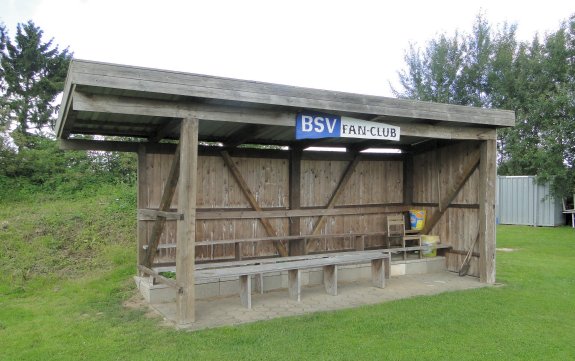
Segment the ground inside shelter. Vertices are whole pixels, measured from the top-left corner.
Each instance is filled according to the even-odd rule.
[[[480,283],[478,278],[469,276],[459,277],[457,273],[446,271],[432,273],[394,276],[387,280],[386,287],[382,289],[373,287],[370,280],[360,280],[352,282],[339,282],[337,296],[332,296],[326,293],[323,285],[307,286],[302,289],[301,303],[288,298],[287,289],[282,289],[271,291],[261,294],[253,293],[252,298],[252,309],[244,308],[240,303],[238,295],[226,297],[218,297],[196,301],[196,322],[180,328],[195,330],[248,323],[282,317],[293,316],[325,311],[331,311],[368,305],[417,296],[432,295],[447,292],[479,288],[489,286],[485,283]],[[176,307],[175,302],[168,303],[150,304],[151,308],[165,319],[167,323],[176,326]]]

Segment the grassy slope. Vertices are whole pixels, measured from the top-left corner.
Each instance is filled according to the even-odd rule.
[[[575,231],[568,228],[551,229],[507,226],[498,228],[498,246],[519,249],[510,253],[498,252],[498,280],[505,286],[403,300],[350,310],[309,315],[192,333],[176,331],[160,326],[158,320],[145,318],[141,311],[124,309],[121,304],[135,291],[130,279],[134,272],[134,205],[133,190],[108,188],[78,199],[32,199],[1,204],[0,209],[0,334],[0,360],[106,360],[273,359],[282,360],[417,359],[460,360],[493,359],[518,360],[539,359],[560,360],[575,359]]]

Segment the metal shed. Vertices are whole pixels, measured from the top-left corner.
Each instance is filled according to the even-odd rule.
[[[535,176],[497,176],[497,219],[500,224],[541,226],[557,226],[565,224],[565,220],[562,210],[562,205],[561,200],[551,196],[550,187],[549,183],[537,184]]]

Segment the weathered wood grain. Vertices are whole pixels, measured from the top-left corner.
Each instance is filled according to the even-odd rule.
[[[495,264],[496,229],[495,228],[495,197],[496,175],[496,144],[495,140],[484,141],[481,145],[481,156],[479,174],[480,174],[479,191],[480,202],[479,217],[479,249],[481,256],[479,264],[479,269],[480,281],[486,283],[495,283],[496,279]]]
[[[184,215],[184,219],[178,221],[178,230],[176,238],[177,247],[176,254],[176,281],[181,290],[176,296],[176,306],[177,322],[184,325],[195,321],[195,253],[196,221],[195,216],[197,184],[198,179],[197,174],[198,159],[197,152],[199,123],[197,119],[191,118],[182,120],[180,142],[179,147],[180,151],[174,161],[180,163],[179,170],[178,209]]]

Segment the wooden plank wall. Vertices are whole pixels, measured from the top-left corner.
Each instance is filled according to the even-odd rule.
[[[414,207],[431,211],[457,172],[461,171],[470,154],[477,148],[478,143],[468,141],[435,149],[414,156],[414,174],[413,195]],[[400,204],[403,200],[403,164],[401,160],[361,160],[337,202],[335,207]],[[234,157],[234,161],[263,209],[289,209],[289,159],[252,158]],[[442,242],[449,244],[456,250],[468,250],[475,239],[478,229],[478,187],[479,173],[476,169],[445,214],[429,234],[439,235]],[[198,157],[198,180],[197,203],[198,209],[237,209],[247,210],[252,209],[221,157],[212,155]],[[301,208],[325,207],[349,163],[343,160],[328,160],[302,159],[301,164]],[[227,220],[198,220],[196,228],[196,242],[211,240],[253,238],[268,236],[258,219],[231,219]],[[169,154],[147,154],[140,184],[146,186],[147,203],[142,204],[139,208],[158,208],[173,156]],[[385,215],[368,215],[329,216],[320,233],[373,232],[385,231]],[[197,247],[196,258],[199,262],[234,258],[234,244]],[[311,240],[309,252],[321,252],[353,249],[352,239]],[[242,257],[261,257],[277,255],[276,251],[271,241],[251,244],[245,243],[242,247]],[[167,221],[166,229],[159,244],[175,244],[176,221]],[[280,235],[289,235],[289,218],[271,218],[270,222]],[[300,234],[310,234],[319,217],[302,217],[300,224]],[[161,249],[156,262],[173,262],[175,258],[175,248]],[[464,256],[449,253],[447,260],[448,270],[457,271]],[[384,245],[383,236],[366,238],[366,248]],[[470,274],[478,275],[477,258],[472,258]],[[152,227],[152,221],[139,221],[147,224],[147,238]],[[177,194],[172,204],[172,208],[177,208]]]
[[[403,190],[402,161],[373,161],[361,160],[337,202],[336,206],[348,206],[377,205],[402,202]],[[322,207],[326,205],[337,186],[349,162],[343,161],[301,160],[301,207]],[[378,232],[385,231],[385,215],[353,215],[328,217],[320,233],[325,234],[335,234],[351,232]],[[327,240],[329,239],[311,241],[309,252],[322,252],[349,249],[353,248],[352,239]],[[310,234],[319,217],[302,217],[300,228],[302,234]],[[383,245],[383,237],[370,237],[366,242],[365,247],[373,247]]]
[[[402,202],[403,186],[401,160],[361,160],[338,200],[336,206],[378,205]],[[249,158],[233,157],[234,161],[263,209],[289,209],[289,159]],[[220,156],[199,156],[198,161],[198,176],[197,209],[234,209],[251,210],[250,205]],[[350,161],[301,160],[301,207],[325,207]],[[228,220],[198,220],[196,224],[196,243],[211,240],[253,238],[268,236],[258,219],[232,219]],[[149,154],[145,155],[145,170],[141,172],[140,185],[146,187],[147,197],[143,197],[144,202],[138,208],[158,208],[173,156],[169,154]],[[385,215],[348,215],[329,217],[320,233],[370,232],[385,231]],[[197,247],[195,258],[199,261],[230,259],[234,257],[234,244]],[[244,243],[242,247],[242,257],[261,257],[277,255],[272,242]],[[354,248],[351,240],[315,241],[309,252],[335,251]],[[168,220],[159,244],[174,244],[176,235],[176,222]],[[289,235],[289,218],[271,218],[270,222],[280,235]],[[173,262],[175,258],[175,248],[160,249],[156,262]],[[302,234],[310,234],[318,217],[303,217],[301,221],[300,230]],[[366,240],[366,247],[383,245],[382,236]],[[152,229],[153,221],[138,221],[147,224],[146,240]],[[172,208],[177,208],[177,193],[172,203]]]
[[[415,208],[427,210],[428,214],[435,209],[430,203],[437,204],[441,196],[457,173],[461,171],[473,151],[477,150],[478,142],[467,141],[436,149],[414,156],[414,189],[413,200],[415,204],[426,204]],[[430,234],[439,236],[442,243],[450,244],[454,249],[467,251],[476,238],[479,224],[478,219],[478,208],[479,172],[477,168],[466,183],[436,226],[431,230]],[[452,271],[458,271],[464,256],[450,253],[447,257],[447,268]],[[477,258],[473,257],[469,274],[479,276]],[[478,244],[474,248],[478,252]]]

